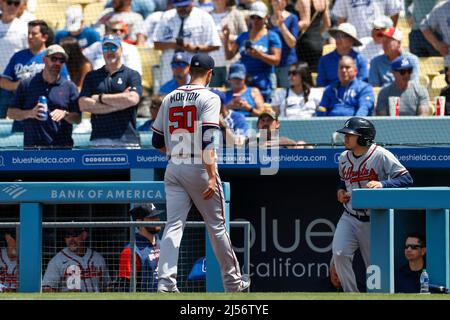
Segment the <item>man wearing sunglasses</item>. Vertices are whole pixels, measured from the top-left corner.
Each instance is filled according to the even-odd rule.
[[[189,66],[191,58],[188,53],[184,52],[178,52],[174,54],[171,64],[173,79],[163,84],[160,89],[159,94],[162,95],[166,95],[174,90],[179,87],[188,83],[189,83],[190,79],[189,70]]]
[[[142,83],[140,74],[136,71],[125,66],[122,62],[122,40],[116,35],[106,35],[102,42],[102,48],[105,65],[100,69],[91,71],[86,75],[80,95],[79,104],[81,111],[92,113],[91,122],[92,126],[91,141],[92,145],[100,147],[139,147],[140,141],[136,128],[137,107],[142,93]]]
[[[425,261],[424,257],[426,253],[426,246],[425,237],[419,233],[411,233],[407,235],[404,250],[405,257],[408,262],[395,271],[395,293],[420,293],[420,278],[422,271],[425,267]]]
[[[42,282],[42,292],[99,292],[106,291],[110,281],[109,273],[104,259],[101,254],[91,249],[86,247],[85,243],[88,237],[88,232],[83,228],[68,228],[63,231],[64,242],[67,246],[54,256],[48,264]]]
[[[364,37],[360,39],[362,46],[357,49],[363,57],[367,60],[369,64],[368,67],[370,71],[370,61],[375,57],[379,55],[383,54],[382,41],[383,43],[383,32],[392,27],[393,27],[393,22],[391,18],[387,16],[380,16],[373,21],[372,28],[372,32],[370,37]]]
[[[72,131],[72,124],[81,122],[81,114],[79,110],[77,102],[78,96],[78,90],[74,83],[61,77],[61,70],[69,57],[60,45],[51,45],[45,50],[44,65],[44,69],[35,75],[20,82],[7,113],[8,117],[15,120],[23,120],[24,142],[24,148],[70,148],[73,146]],[[47,97],[48,111],[48,118],[43,117],[44,109],[44,105],[38,102],[41,95]]]
[[[408,52],[403,52],[401,42],[403,38],[402,32],[398,29],[392,27],[381,33],[383,36],[382,44],[384,53],[373,58],[370,63],[369,78],[369,83],[375,86],[383,87],[393,82],[394,82],[394,76],[391,69],[391,64],[395,59],[400,57],[408,59],[412,66],[413,71],[411,80],[418,81],[420,72],[419,67],[419,60],[417,56]]]
[[[416,81],[411,81],[411,76],[413,72],[413,65],[408,58],[400,57],[391,62],[391,70],[395,78],[395,82],[383,88],[379,93],[377,103],[375,110],[376,115],[383,116],[390,115],[389,108],[389,97],[400,97],[400,105],[399,116],[412,116],[416,115],[421,116],[427,116],[433,113],[430,107],[428,90]]]

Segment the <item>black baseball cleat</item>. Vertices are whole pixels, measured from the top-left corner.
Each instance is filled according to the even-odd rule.
[[[249,292],[250,285],[251,283],[250,276],[248,275],[242,275],[241,280],[241,282],[238,288],[237,292]]]

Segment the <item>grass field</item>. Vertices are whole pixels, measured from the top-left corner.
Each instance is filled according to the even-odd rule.
[[[190,293],[168,294],[146,293],[132,293],[128,294],[122,293],[47,293],[43,294],[35,293],[8,293],[0,294],[0,300],[450,300],[450,294],[440,294],[425,295],[415,294],[379,294],[353,293],[293,292],[270,292],[266,293],[235,293],[231,294],[221,293]]]

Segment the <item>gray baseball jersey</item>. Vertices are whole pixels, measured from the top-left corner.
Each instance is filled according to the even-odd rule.
[[[216,167],[216,190],[211,199],[204,200],[202,194],[208,186],[208,174],[202,162],[192,162],[192,156],[197,158],[201,153],[201,140],[202,131],[201,126],[218,126],[221,102],[218,96],[202,86],[196,85],[185,85],[167,95],[163,101],[157,117],[153,125],[152,130],[164,136],[167,152],[171,158],[165,172],[165,189],[167,201],[167,222],[161,242],[158,269],[158,291],[178,291],[176,280],[179,249],[188,213],[193,202],[201,214],[206,225],[215,254],[220,266],[225,291],[238,291],[242,282],[239,265],[232,247],[229,235],[225,227],[224,210],[224,197],[220,179]],[[174,160],[180,158],[180,154],[189,160],[180,162]]]
[[[85,255],[81,257],[75,254],[67,248],[64,248],[50,260],[42,281],[42,287],[47,286],[65,292],[70,291],[93,292],[102,292],[110,281],[109,274],[103,256],[87,247]]]
[[[369,262],[370,238],[370,224],[368,218],[369,214],[368,210],[356,210],[352,208],[351,200],[344,204],[344,211],[338,223],[333,239],[332,249],[336,270],[344,291],[347,292],[359,292],[352,264],[354,252],[359,248],[366,267],[367,267]],[[381,181],[400,176],[408,172],[406,169],[392,153],[382,147],[372,144],[364,155],[355,158],[352,151],[347,150],[342,153],[339,159],[339,172],[341,180],[345,182],[347,191],[351,196],[353,189],[365,188],[368,181]]]
[[[10,260],[7,254],[7,248],[1,248],[0,255],[0,284],[9,289],[18,289],[18,277],[17,279],[18,269],[17,260]]]

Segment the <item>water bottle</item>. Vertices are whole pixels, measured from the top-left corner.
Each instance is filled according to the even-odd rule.
[[[44,96],[40,96],[38,100],[38,104],[39,103],[43,105],[44,105],[44,112],[40,113],[40,119],[38,120],[45,121],[48,119],[48,109],[47,98]]]
[[[423,294],[428,294],[430,293],[429,288],[429,276],[425,268],[423,270],[420,277],[420,293]]]

